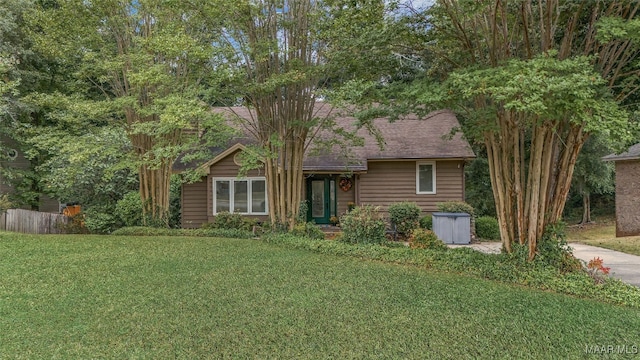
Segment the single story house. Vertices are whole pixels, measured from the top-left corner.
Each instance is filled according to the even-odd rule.
[[[619,237],[640,235],[640,142],[630,147],[627,152],[617,155],[614,154],[603,157],[603,161],[615,161],[616,185],[616,193],[615,197],[616,209],[616,236]]]
[[[475,156],[469,144],[459,133],[451,135],[453,130],[460,124],[452,111],[442,110],[429,114],[423,119],[411,117],[391,122],[386,119],[376,119],[372,121],[384,140],[384,148],[380,147],[374,136],[362,129],[357,132],[364,140],[364,146],[355,146],[350,149],[350,157],[338,156],[334,150],[306,155],[303,165],[304,181],[303,191],[308,201],[308,220],[320,224],[328,224],[331,216],[339,216],[347,212],[349,206],[367,204],[379,206],[384,213],[390,204],[402,201],[411,201],[417,203],[425,213],[436,211],[436,203],[447,201],[464,201],[464,163]],[[256,141],[248,136],[231,140],[226,147],[213,150],[211,161],[204,164],[206,174],[200,181],[182,186],[182,226],[187,228],[196,227],[212,220],[219,211],[234,211],[263,220],[268,218],[267,198],[264,171],[260,169],[251,170],[243,178],[238,178],[239,164],[238,154],[249,144]],[[229,114],[251,120],[252,113],[246,107],[229,108]],[[356,122],[355,118],[347,116],[336,116],[335,123],[348,128]],[[317,116],[327,116],[331,110],[328,104],[316,105]],[[185,167],[177,161],[173,171],[181,171]]]

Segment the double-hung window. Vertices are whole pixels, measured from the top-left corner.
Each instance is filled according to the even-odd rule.
[[[253,177],[251,178],[213,178],[213,213],[216,214],[224,211],[233,212],[250,215],[268,215],[267,203],[266,180],[264,177]]]
[[[436,194],[436,166],[435,162],[431,161],[432,162],[416,162],[416,194]]]

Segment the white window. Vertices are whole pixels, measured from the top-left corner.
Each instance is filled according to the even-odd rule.
[[[267,203],[266,180],[263,176],[254,178],[213,178],[213,185],[214,192],[213,197],[213,214],[225,211],[251,215],[268,215]]]
[[[435,162],[416,162],[416,194],[436,194],[436,167]]]

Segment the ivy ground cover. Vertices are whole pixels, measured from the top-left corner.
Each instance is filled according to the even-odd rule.
[[[614,347],[609,357],[629,357],[640,344],[640,310],[455,275],[432,272],[426,269],[296,250],[256,240],[181,237],[83,236],[36,236],[0,233],[0,358],[381,358],[474,358],[602,358],[601,346]]]

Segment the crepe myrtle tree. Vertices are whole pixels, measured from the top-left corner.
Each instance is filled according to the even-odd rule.
[[[341,0],[316,1],[310,0],[260,1],[232,1],[227,7],[230,12],[218,45],[227,48],[226,60],[229,76],[225,83],[239,95],[240,103],[253,111],[253,119],[238,119],[247,132],[257,139],[258,145],[245,154],[245,164],[264,166],[267,184],[269,214],[271,222],[291,229],[295,224],[302,198],[303,176],[302,166],[305,154],[318,144],[328,148],[336,146],[346,149],[345,143],[358,142],[355,131],[338,128],[335,121],[336,111],[325,111],[319,116],[319,107],[340,103],[346,90],[340,86],[350,81],[368,83],[378,80],[392,62],[390,48],[384,45],[391,43],[392,34],[386,31],[385,2],[376,0],[345,1]],[[203,13],[216,12],[217,5],[203,5]],[[320,106],[318,101],[321,94],[327,95],[329,89],[334,90]],[[364,121],[353,128],[368,127]]]
[[[203,92],[202,78],[216,76],[211,32],[193,10],[179,2],[155,0],[135,0],[127,1],[109,0],[93,1],[71,0],[40,1],[30,13],[25,15],[36,50],[48,57],[73,67],[74,87],[70,94],[56,95],[73,97],[73,105],[65,111],[84,112],[89,117],[105,117],[99,110],[108,107],[110,115],[107,126],[122,126],[132,145],[131,149],[138,172],[140,196],[143,202],[143,218],[157,225],[166,225],[168,221],[171,168],[177,157],[198,147],[207,148],[198,135],[206,133],[212,138],[225,138],[225,126],[221,118],[210,111],[208,104],[200,100]]]
[[[464,121],[465,136],[486,148],[491,181],[503,245],[511,253],[514,244],[527,245],[530,261],[537,255],[539,241],[548,225],[559,221],[565,204],[578,154],[589,136],[596,133],[619,140],[628,138],[631,134],[627,111],[618,105],[633,97],[640,87],[637,58],[640,42],[639,21],[637,14],[640,3],[625,1],[596,1],[580,2],[565,0],[531,1],[464,1],[442,0],[435,3],[420,20],[427,25],[422,35],[429,41],[423,46],[430,59],[430,73],[406,95],[425,108],[447,106],[455,109]]]

